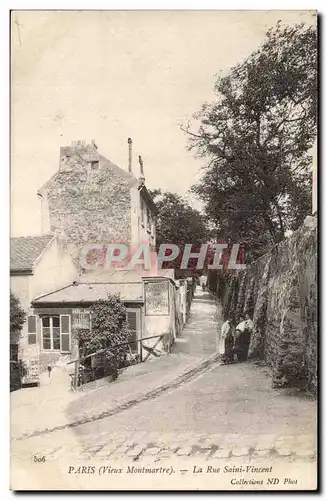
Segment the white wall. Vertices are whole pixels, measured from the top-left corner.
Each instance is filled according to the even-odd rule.
[[[43,234],[47,234],[51,231],[50,220],[49,211],[47,194],[46,190],[42,190],[44,191],[41,196],[39,196],[40,201],[41,205],[41,233]]]
[[[70,255],[65,250],[64,243],[58,238],[56,238],[49,247],[46,248],[38,262],[35,264],[34,273],[31,282],[31,296],[30,300],[31,300],[40,295],[47,293],[71,283],[78,279],[78,271]]]
[[[151,233],[148,232],[147,221],[147,215],[146,211],[147,205],[145,200],[141,196],[137,186],[131,188],[131,221],[132,235],[131,239],[132,245],[136,245],[140,243],[144,243],[148,242],[154,247],[156,242],[155,235],[155,224],[153,225],[153,229]],[[144,222],[142,224],[141,202],[141,198],[144,205],[144,214],[143,218]]]
[[[140,240],[140,196],[139,191],[137,186],[131,188],[131,241],[131,245],[137,246]]]
[[[44,251],[35,265],[34,270],[32,275],[11,276],[10,281],[10,290],[19,298],[22,307],[27,315],[32,312],[31,303],[37,296],[48,293],[71,283],[78,278],[78,271],[69,254],[65,251],[63,243],[56,237]],[[19,345],[21,351],[26,349],[31,350],[35,350],[35,346],[28,346],[27,337],[27,318],[21,332]],[[26,350],[25,355],[29,355]]]
[[[148,314],[144,315],[144,328],[142,336],[143,338],[165,334],[164,339],[157,344],[157,349],[162,350],[167,349],[168,345],[173,344],[176,338],[176,333],[175,316],[176,312],[175,305],[175,296],[176,290],[174,284],[168,279],[167,299],[169,306],[169,311],[167,314],[157,315]],[[155,345],[158,339],[154,338],[144,342],[143,344],[150,347]],[[146,309],[146,303],[145,305],[145,311]]]

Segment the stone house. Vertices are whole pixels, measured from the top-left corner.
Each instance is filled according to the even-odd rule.
[[[144,290],[156,285],[143,283],[143,277],[149,277],[149,273],[143,270],[120,273],[110,273],[103,269],[99,269],[99,275],[88,275],[80,259],[84,246],[90,244],[124,243],[130,247],[131,251],[140,243],[147,243],[154,251],[156,242],[155,225],[156,207],[146,187],[142,157],[139,157],[139,176],[134,175],[132,161],[132,140],[128,138],[128,170],[122,169],[100,154],[94,142],[86,145],[82,140],[60,149],[59,170],[38,191],[42,208],[42,226],[44,231],[62,231],[67,235],[68,241],[67,248],[80,268],[80,278],[78,286],[62,291],[57,291],[45,298],[34,301],[39,305],[54,297],[59,305],[61,297],[65,303],[67,293],[73,294],[77,304],[83,301],[83,293],[86,293],[85,280],[94,285],[101,298],[105,290],[109,290],[113,293],[120,293],[123,286],[124,291],[122,296],[127,305],[135,302],[133,287],[137,285],[141,291],[142,303],[145,308]],[[154,330],[170,336],[169,345],[174,341],[178,328],[170,317],[176,309],[176,299],[174,295],[176,287],[173,283],[173,271],[169,271],[167,298],[169,302],[169,311],[159,315],[156,319],[150,320],[152,314],[144,312],[145,321],[140,321],[144,310],[136,312],[137,319],[132,320],[139,325],[137,336],[144,336],[148,330],[153,335]],[[156,270],[150,279],[162,278],[162,273]],[[99,279],[105,288],[95,284]],[[124,287],[127,282],[130,286]]]
[[[39,189],[38,194],[41,200],[42,226],[42,232],[64,231],[68,238],[68,249],[75,261],[79,263],[79,257],[83,248],[86,244],[100,243],[104,244],[115,243],[123,243],[130,246],[135,246],[141,243],[149,243],[150,247],[155,247],[155,206],[145,184],[142,158],[139,156],[140,174],[137,178],[132,171],[132,140],[128,139],[129,156],[128,171],[121,168],[99,154],[97,147],[94,143],[86,145],[80,141],[70,146],[60,148],[60,159],[58,171]]]
[[[20,298],[29,316],[22,337],[24,358],[34,359],[38,358],[41,371],[63,358],[77,358],[77,331],[81,328],[91,328],[89,308],[97,300],[106,298],[108,294],[119,294],[127,309],[127,318],[131,332],[131,344],[142,357],[143,349],[137,339],[161,335],[161,340],[153,339],[143,343],[145,351],[155,345],[157,350],[165,351],[169,350],[181,328],[182,320],[180,294],[174,278],[174,270],[110,269],[100,268],[90,271],[84,268],[80,257],[85,245],[94,244],[124,243],[131,248],[145,242],[155,249],[155,206],[145,184],[142,158],[139,156],[140,174],[138,178],[132,173],[132,140],[128,139],[128,170],[124,170],[99,154],[95,143],[85,145],[83,141],[60,149],[59,169],[38,191],[42,209],[42,232],[47,234],[34,238],[36,251],[30,257],[28,266],[24,264],[11,289]],[[20,251],[14,238],[12,243],[13,273],[19,270],[15,262]],[[48,245],[58,250],[59,254],[49,261],[45,251]],[[25,267],[33,278],[25,284]],[[32,238],[18,238],[22,244]]]
[[[52,234],[39,236],[15,237],[11,239],[10,272],[10,289],[17,296],[26,315],[26,320],[19,336],[16,332],[11,332],[11,344],[17,347],[17,352],[19,359],[28,364],[33,360],[44,358],[44,363],[48,362],[47,354],[43,354],[38,341],[38,321],[31,304],[35,297],[55,288],[62,287],[77,279],[78,275],[78,270],[71,256],[67,253],[65,238]],[[60,348],[64,346],[63,325],[64,319],[59,320],[58,329],[57,342]],[[28,376],[25,381],[28,383]]]

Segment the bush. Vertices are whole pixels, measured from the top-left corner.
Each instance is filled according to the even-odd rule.
[[[91,330],[82,329],[78,332],[79,348],[81,358],[94,353],[102,349],[109,348],[104,357],[104,375],[111,373],[117,376],[117,370],[121,361],[129,351],[128,344],[118,347],[113,346],[129,341],[130,335],[126,320],[126,309],[118,295],[108,295],[107,300],[99,300],[90,308],[91,318]]]
[[[21,306],[19,299],[11,292],[10,293],[10,332],[20,332],[23,326],[25,319],[26,315]]]

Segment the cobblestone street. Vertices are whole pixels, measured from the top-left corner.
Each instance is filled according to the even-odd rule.
[[[173,456],[203,456],[207,459],[218,458],[230,459],[242,456],[251,461],[264,457],[311,460],[315,458],[315,404],[294,394],[289,395],[283,391],[276,391],[269,388],[270,379],[262,368],[249,365],[237,365],[233,366],[218,366],[206,372],[195,380],[152,400],[146,401],[116,415],[89,423],[13,442],[13,455],[22,453],[26,456],[45,454],[51,459],[76,457],[82,459],[119,459],[124,457],[134,461],[149,456],[156,456],[157,460],[169,459]]]
[[[315,457],[316,404],[314,400],[293,390],[271,388],[271,381],[267,368],[253,363],[222,365],[215,361],[216,331],[215,321],[216,307],[209,295],[199,292],[192,306],[191,318],[176,346],[174,353],[166,357],[161,369],[153,369],[152,390],[137,399],[137,395],[127,406],[110,413],[110,404],[105,398],[105,394],[109,394],[110,388],[99,388],[69,402],[65,409],[68,424],[57,430],[49,428],[34,433],[32,437],[15,439],[12,443],[12,460],[31,460],[31,456],[46,456],[46,460],[69,459],[90,460],[95,459],[126,460],[132,463],[150,458],[158,462],[184,457],[200,457],[205,460],[216,460],[233,461],[241,457],[251,463],[264,458],[293,462],[298,460],[313,461]],[[169,364],[187,356],[200,368],[188,376],[184,366],[185,374],[174,382],[172,378],[164,384]],[[90,419],[82,425],[79,420],[88,402],[90,409]],[[131,382],[132,386],[143,381],[144,374],[135,375]],[[127,387],[128,379],[127,374],[120,383],[122,388]],[[113,385],[119,390],[119,383]],[[109,411],[103,414],[104,407]]]

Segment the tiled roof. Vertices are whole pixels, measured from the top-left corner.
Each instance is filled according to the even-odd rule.
[[[106,300],[109,293],[110,294],[119,294],[121,299],[126,302],[143,301],[143,287],[141,282],[139,283],[81,283],[73,284],[61,289],[35,299],[33,302],[36,305],[55,304],[59,303],[63,304],[76,303],[90,303],[95,302],[98,300]]]
[[[42,236],[37,236],[15,237],[11,238],[10,243],[10,271],[20,272],[21,271],[31,271],[36,260],[45,248],[54,237],[53,235],[44,235]]]

